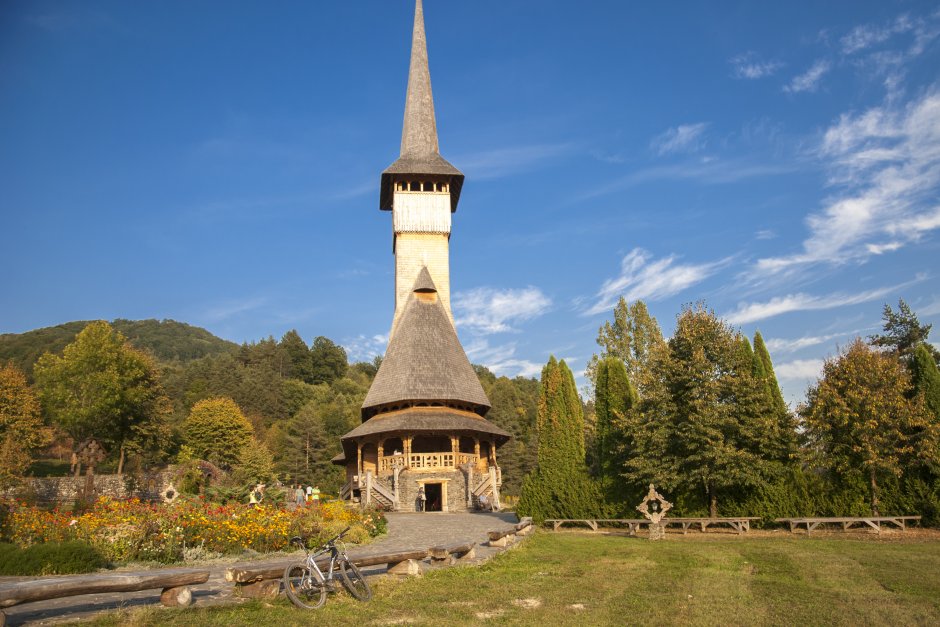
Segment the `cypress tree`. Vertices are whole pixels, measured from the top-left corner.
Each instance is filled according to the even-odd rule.
[[[601,494],[596,483],[591,480],[585,464],[584,421],[583,410],[572,373],[564,361],[559,362],[552,356],[542,371],[537,417],[538,439],[538,456],[536,470],[524,478],[518,509],[520,515],[528,515],[538,522],[551,518],[583,518],[595,515],[601,508]]]
[[[759,358],[762,365],[762,375],[765,381],[769,391],[778,410],[788,411],[786,403],[783,398],[774,370],[770,356],[759,330],[754,335],[754,355]]]
[[[619,358],[607,357],[598,364],[595,392],[595,408],[597,423],[595,445],[595,458],[597,465],[597,475],[600,481],[601,487],[608,504],[622,503],[627,497],[626,483],[621,475],[625,461],[634,447],[634,409],[637,403],[637,394],[628,377],[625,365]]]
[[[940,370],[926,345],[921,344],[915,349],[911,366],[912,381],[915,394],[923,394],[925,405],[932,413],[935,418],[940,419]]]

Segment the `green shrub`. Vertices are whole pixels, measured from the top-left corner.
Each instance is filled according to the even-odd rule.
[[[108,565],[101,554],[90,545],[81,541],[70,541],[61,543],[47,543],[33,545],[25,549],[20,549],[11,544],[0,544],[0,575],[9,576],[25,576],[75,574],[91,572]]]

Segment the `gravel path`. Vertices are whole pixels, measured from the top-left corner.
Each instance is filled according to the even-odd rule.
[[[512,527],[516,521],[515,515],[510,513],[388,513],[388,534],[375,542],[349,551],[352,556],[414,549],[465,542],[477,542],[476,559],[482,562],[504,549],[486,547],[487,532]],[[5,609],[8,625],[44,625],[85,620],[100,612],[125,607],[159,604],[159,589],[134,593],[118,593],[82,596],[25,604]],[[240,602],[233,594],[233,584],[224,581],[224,572],[231,564],[209,564],[210,578],[208,583],[192,587],[196,604],[203,605]],[[384,573],[384,566],[365,571],[367,575]],[[270,558],[260,558],[256,561],[270,561]]]

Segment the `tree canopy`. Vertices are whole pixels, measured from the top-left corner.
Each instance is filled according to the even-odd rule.
[[[23,475],[32,458],[33,451],[49,442],[52,434],[42,421],[40,403],[28,385],[25,374],[11,363],[0,368],[0,486],[9,485],[15,478]]]
[[[121,334],[113,330],[108,323],[101,321],[88,324],[64,350],[61,356],[45,353],[36,364],[34,374],[45,412],[76,441],[92,436],[121,450],[120,473],[126,447],[131,444],[140,451],[154,442],[154,437],[169,410],[169,404],[162,388],[156,363],[151,357],[132,348]]]
[[[822,379],[809,389],[807,401],[800,409],[803,424],[810,441],[819,454],[819,463],[840,473],[859,472],[866,478],[870,489],[870,505],[873,514],[879,515],[879,481],[887,476],[901,476],[914,459],[921,458],[936,463],[936,424],[930,420],[919,398],[911,399],[911,378],[904,366],[892,355],[874,350],[860,340],[856,340],[840,355],[825,362]]]
[[[224,468],[231,468],[242,456],[243,448],[252,441],[253,427],[235,402],[228,398],[211,398],[196,402],[183,425],[184,441],[196,456]]]

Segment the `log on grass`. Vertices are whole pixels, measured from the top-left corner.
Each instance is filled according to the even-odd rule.
[[[188,586],[177,586],[163,589],[160,598],[161,604],[167,607],[188,607],[193,604],[193,597],[191,588]]]
[[[0,585],[0,607],[9,607],[22,603],[82,595],[116,592],[131,592],[158,588],[165,589],[205,583],[209,577],[209,570],[179,569],[158,570],[116,573],[46,577]]]
[[[452,555],[458,557],[462,557],[473,550],[475,543],[473,542],[464,543],[433,547],[429,549],[429,554],[432,559],[437,560],[446,560]]]
[[[280,579],[283,575],[285,568],[290,564],[303,561],[301,557],[293,560],[287,561],[260,563],[248,563],[236,564],[226,570],[224,577],[226,581],[238,584],[245,584],[263,580]],[[428,555],[428,549],[416,550],[359,556],[350,556],[350,561],[361,567],[391,563],[396,563],[411,559],[424,560]],[[326,569],[329,564],[329,557],[317,559],[317,565],[322,569]]]

